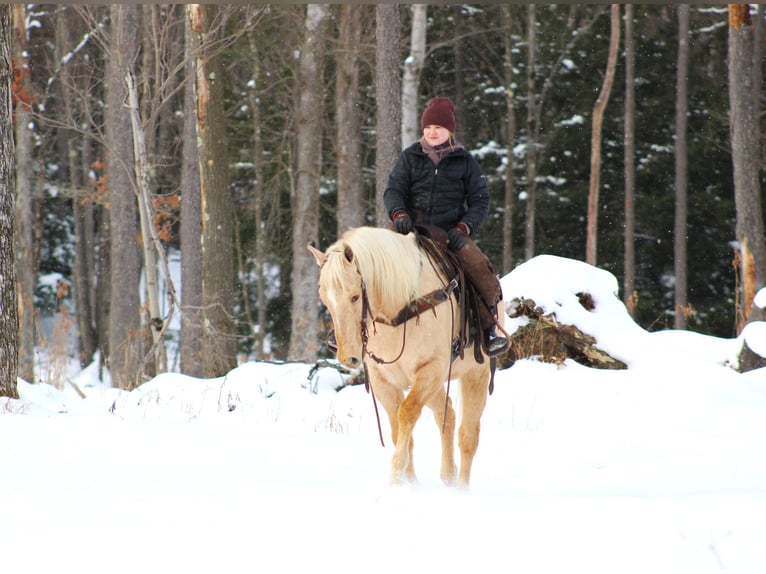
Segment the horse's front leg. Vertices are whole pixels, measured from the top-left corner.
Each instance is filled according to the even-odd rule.
[[[391,438],[395,448],[399,443],[400,434],[399,415],[400,406],[404,399],[404,393],[402,389],[396,385],[391,383],[381,372],[370,370],[371,377],[372,389],[376,398],[382,405],[388,417],[391,433]],[[415,477],[412,453],[415,445],[410,432],[410,436],[406,450],[405,463],[405,470],[401,478],[395,481],[393,471],[392,471],[391,483],[414,482]]]
[[[415,482],[416,478],[413,457],[414,444],[413,433],[415,425],[421,414],[425,402],[422,391],[415,384],[399,406],[397,416],[397,422],[398,432],[395,438],[395,448],[392,463],[390,481],[392,485]]]
[[[450,486],[454,485],[457,472],[454,455],[454,434],[456,418],[451,399],[447,395],[443,387],[429,400],[427,404],[434,414],[435,421],[439,428],[441,438],[442,454],[440,477],[444,484]]]

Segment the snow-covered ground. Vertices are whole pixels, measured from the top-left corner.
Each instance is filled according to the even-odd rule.
[[[469,491],[450,490],[439,482],[439,428],[427,413],[416,427],[415,460],[419,483],[394,489],[386,485],[392,444],[380,447],[372,400],[361,386],[335,391],[342,382],[337,370],[325,367],[310,378],[311,365],[245,363],[221,379],[201,380],[164,373],[130,393],[104,387],[92,368],[71,377],[88,397],[81,400],[72,387],[59,390],[44,384],[19,383],[20,400],[0,400],[0,571],[9,573],[76,572],[376,572],[652,573],[763,572],[766,567],[766,370],[738,374],[730,367],[742,342],[683,332],[646,333],[632,322],[616,296],[617,284],[611,274],[571,260],[541,255],[502,278],[506,299],[525,296],[596,337],[603,349],[630,365],[625,371],[598,371],[570,362],[557,366],[526,359],[499,373],[483,419],[481,440]],[[590,314],[578,306],[576,292],[589,291],[598,305]],[[750,347],[765,347],[754,328]]]

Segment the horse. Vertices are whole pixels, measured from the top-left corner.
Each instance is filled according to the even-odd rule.
[[[455,353],[453,345],[458,332],[458,303],[452,279],[419,247],[414,233],[403,235],[385,228],[357,227],[347,231],[324,252],[308,245],[320,268],[318,285],[319,297],[330,313],[334,330],[337,361],[351,369],[364,368],[374,400],[382,404],[388,417],[394,449],[390,473],[390,485],[399,485],[416,482],[413,460],[413,431],[425,405],[430,408],[441,431],[441,481],[450,486],[467,487],[479,441],[480,420],[486,404],[490,379],[490,359],[483,351]],[[458,441],[460,452],[460,469],[456,468],[454,455],[455,411],[448,393],[450,380],[459,380],[461,412]]]

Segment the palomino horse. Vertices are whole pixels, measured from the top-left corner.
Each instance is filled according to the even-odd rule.
[[[448,279],[419,247],[414,234],[404,235],[382,228],[360,227],[348,231],[324,253],[309,245],[320,267],[319,295],[331,314],[337,346],[337,360],[347,367],[357,368],[365,364],[373,394],[384,407],[390,422],[394,450],[390,479],[392,485],[415,481],[413,458],[413,429],[425,405],[431,409],[441,430],[442,455],[440,477],[447,485],[457,484],[464,487],[469,483],[472,463],[478,446],[481,416],[485,407],[490,379],[490,361],[485,354],[481,363],[477,362],[473,349],[462,354],[453,363],[453,341],[457,334],[457,303]],[[454,456],[455,411],[445,388],[448,379],[460,379],[461,419],[459,431],[460,468],[457,474]],[[421,299],[424,295],[443,302],[423,311]],[[408,318],[407,309],[419,305],[421,309],[417,316]]]

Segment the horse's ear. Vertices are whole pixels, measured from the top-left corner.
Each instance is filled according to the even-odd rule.
[[[313,254],[316,260],[318,265],[321,267],[325,261],[326,255],[321,251],[316,248],[313,244],[309,244],[307,247],[309,251]]]
[[[349,245],[345,243],[344,248],[344,256],[349,263],[353,261],[354,257],[353,251]]]

